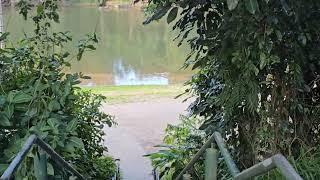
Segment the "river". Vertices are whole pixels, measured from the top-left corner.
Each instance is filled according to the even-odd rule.
[[[70,6],[61,8],[60,17],[61,23],[54,26],[55,31],[70,31],[73,36],[73,42],[66,49],[75,53],[74,45],[75,47],[78,40],[88,33],[96,32],[100,40],[96,51],[89,52],[84,56],[82,61],[71,60],[72,68],[65,70],[69,72],[81,72],[92,77],[92,79],[84,81],[81,84],[87,86],[110,85],[165,85],[181,83],[190,77],[191,72],[181,68],[188,52],[187,48],[178,48],[172,40],[174,37],[173,33],[165,21],[156,22],[146,26],[141,25],[145,18],[143,12],[138,8],[132,8],[123,10],[119,9],[103,9],[92,6]],[[118,126],[105,129],[106,134],[105,143],[108,147],[112,156],[116,158],[120,158],[120,165],[122,173],[122,178],[128,180],[148,180],[152,179],[152,167],[150,161],[142,156],[153,151],[153,146],[160,143],[167,123],[176,123],[180,114],[186,109],[187,104],[180,104],[181,100],[166,99],[153,102],[142,102],[108,106],[103,107],[106,112],[115,115]],[[25,21],[18,15],[16,10],[9,8],[4,8],[5,22],[5,30],[10,32],[10,43],[14,43],[23,37],[25,33],[30,34],[32,31],[32,23],[29,21]]]
[[[190,77],[190,71],[182,70],[181,68],[187,53],[187,48],[178,48],[173,40],[174,36],[170,28],[165,21],[156,22],[146,26],[141,25],[145,18],[141,8],[117,9],[103,9],[92,6],[68,6],[62,8],[60,14],[61,23],[54,26],[56,31],[70,31],[73,36],[73,46],[76,46],[78,40],[88,33],[96,32],[100,40],[96,51],[88,52],[80,62],[72,61],[72,68],[67,70],[71,72],[82,72],[92,77],[92,79],[84,81],[83,85],[89,86],[104,85],[166,85],[170,84],[181,83]],[[10,39],[13,44],[23,36],[24,32],[32,32],[32,23],[26,22],[18,15],[16,11],[10,8],[4,8],[5,22],[5,30],[11,32]],[[70,51],[76,50],[70,46]]]

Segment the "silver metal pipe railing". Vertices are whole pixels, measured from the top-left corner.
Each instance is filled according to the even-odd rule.
[[[280,171],[283,176],[288,180],[302,180],[302,178],[295,170],[285,157],[281,154],[277,154],[251,167],[240,172],[240,171],[233,160],[230,154],[225,145],[223,138],[219,132],[214,132],[200,149],[186,166],[180,173],[175,180],[179,180],[183,178],[184,174],[188,172],[194,165],[202,155],[203,155],[207,148],[209,148],[212,143],[216,143],[223,157],[230,172],[232,176],[235,180],[243,180],[252,178],[257,176],[262,175],[276,168]],[[216,179],[217,177],[213,178]]]
[[[37,145],[49,155],[55,162],[60,164],[63,167],[69,171],[74,175],[81,180],[82,180],[86,179],[75,169],[58,154],[46,143],[35,135],[31,135],[27,140],[24,145],[20,151],[13,160],[5,171],[0,178],[0,180],[10,180],[10,179],[13,175],[22,162],[29,152],[34,144]]]

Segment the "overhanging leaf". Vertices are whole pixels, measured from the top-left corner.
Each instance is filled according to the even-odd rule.
[[[0,107],[5,104],[6,100],[6,97],[4,96],[0,96]]]
[[[30,108],[32,109],[28,109],[28,111],[24,114],[30,117],[32,117],[36,115],[38,111],[38,108],[34,107]]]
[[[69,139],[69,140],[71,144],[75,147],[82,148],[84,147],[84,145],[81,139],[77,137],[74,136]]]
[[[267,58],[265,54],[264,53],[260,53],[260,69],[262,70],[267,64]]]
[[[0,41],[1,41],[5,40],[10,33],[8,32],[4,32],[6,33],[2,33],[0,37]]]
[[[239,0],[227,0],[228,9],[231,10],[235,9],[237,7]]]
[[[192,66],[192,70],[196,69],[201,66],[205,64],[206,63],[205,59],[201,58],[203,59],[200,59],[194,63],[193,68]]]
[[[13,103],[14,99],[16,93],[14,91],[10,91],[8,95],[7,96],[7,100],[9,103]]]
[[[15,103],[20,104],[18,103],[23,103],[30,102],[32,100],[32,96],[30,96],[30,95],[23,92],[18,92],[20,93],[17,93],[14,97],[12,102]]]
[[[153,21],[155,20],[159,20],[160,19],[165,15],[166,15],[167,11],[171,8],[171,3],[168,3],[166,4],[160,8],[149,18],[145,21],[143,23],[144,25],[148,24]]]
[[[53,118],[49,118],[47,121],[48,125],[51,127],[55,127],[56,123],[57,125],[58,123],[57,119]]]
[[[53,100],[49,103],[48,107],[50,111],[55,111],[60,109],[60,104],[57,100]]]
[[[1,112],[0,113],[0,125],[3,126],[10,126],[11,124],[7,115],[5,114],[7,113]]]
[[[73,120],[69,122],[66,128],[67,133],[68,132],[72,132],[75,131],[78,124],[78,120],[77,119],[73,119]]]
[[[14,112],[14,107],[11,103],[9,106],[8,104],[5,108],[5,112],[8,118],[10,119],[12,116]]]
[[[251,14],[255,14],[256,11],[258,11],[259,7],[257,0],[246,0],[245,3],[246,8]]]
[[[169,13],[167,17],[167,22],[168,24],[175,20],[177,16],[178,12],[178,7],[173,7]]]

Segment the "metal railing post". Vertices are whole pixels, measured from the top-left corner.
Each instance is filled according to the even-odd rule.
[[[39,166],[40,164],[39,169],[40,167],[39,172],[39,179],[42,180],[46,180],[48,179],[47,174],[47,156],[45,152],[46,151],[43,151],[40,147],[39,149]]]
[[[206,150],[205,159],[205,180],[217,180],[217,173],[218,157],[218,153],[217,149],[213,148],[209,148]]]

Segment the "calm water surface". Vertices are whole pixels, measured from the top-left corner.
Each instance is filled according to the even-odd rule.
[[[75,46],[77,41],[82,38],[85,34],[96,31],[100,39],[98,47],[96,51],[87,53],[81,62],[72,61],[72,68],[67,71],[76,72],[82,72],[92,77],[92,79],[82,83],[85,85],[91,86],[100,85],[164,85],[183,82],[190,77],[190,71],[180,69],[188,52],[187,48],[178,48],[172,41],[174,34],[164,20],[144,27],[142,24],[144,16],[140,9],[135,8],[124,10],[111,10],[99,9],[96,7],[73,7],[64,7],[60,13],[61,23],[55,26],[56,30],[72,32]],[[30,32],[32,28],[30,22],[24,22],[13,9],[5,9],[5,16],[6,30],[11,32],[11,38],[13,42],[23,37],[23,32]]]

